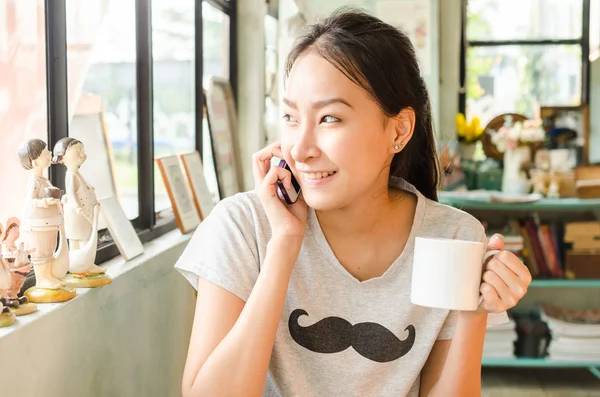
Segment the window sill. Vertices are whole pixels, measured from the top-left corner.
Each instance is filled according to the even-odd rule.
[[[129,276],[136,277],[142,282],[150,277],[159,278],[174,270],[173,258],[179,256],[191,238],[192,232],[183,236],[179,230],[175,229],[170,231],[159,237],[144,244],[144,254],[126,262],[120,255],[103,263],[102,267],[106,269],[107,274],[112,278],[112,283],[107,286],[96,288],[78,288],[76,297],[69,301],[60,303],[37,304],[38,311],[24,316],[19,316],[14,324],[7,327],[0,328],[0,341],[12,333],[17,333],[25,327],[31,326],[43,317],[50,316],[76,302],[84,301],[91,294],[99,293],[101,289],[109,289],[117,284],[124,278]]]

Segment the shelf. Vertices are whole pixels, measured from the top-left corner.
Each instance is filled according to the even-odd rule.
[[[530,287],[543,288],[562,288],[560,287],[569,288],[600,288],[600,279],[581,279],[577,280],[561,279],[535,279],[531,282]]]
[[[497,367],[527,367],[550,368],[585,368],[600,367],[600,362],[592,362],[578,361],[574,362],[549,360],[545,358],[533,358],[519,357],[503,359],[489,358],[484,357],[482,361],[482,366]]]
[[[557,199],[544,198],[536,201],[528,202],[493,202],[486,198],[473,198],[461,197],[455,193],[447,194],[441,192],[439,200],[440,203],[448,205],[465,210],[529,211],[533,212],[538,211],[600,211],[600,199],[557,198]]]

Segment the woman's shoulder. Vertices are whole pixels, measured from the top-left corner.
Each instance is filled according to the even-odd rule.
[[[268,224],[268,220],[256,191],[250,191],[238,193],[220,200],[215,206],[209,215],[203,222],[214,225],[219,224],[228,228],[235,227],[248,232],[255,232],[262,231]]]
[[[423,222],[423,229],[444,238],[450,238],[480,241],[485,237],[485,229],[481,222],[472,215],[460,209],[443,204],[432,200],[427,199],[427,208]]]

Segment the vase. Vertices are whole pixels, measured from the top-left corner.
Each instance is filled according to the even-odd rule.
[[[513,148],[507,148],[504,154],[503,163],[502,191],[505,193],[514,194],[526,194],[530,192],[531,184],[524,171],[529,165],[531,161],[531,147],[524,145]]]
[[[472,160],[474,156],[476,145],[475,143],[471,143],[459,142],[460,154],[462,159],[467,160]]]

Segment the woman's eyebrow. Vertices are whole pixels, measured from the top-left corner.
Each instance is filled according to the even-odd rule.
[[[345,105],[351,108],[353,108],[353,107],[350,103],[345,100],[341,98],[330,98],[332,99],[327,99],[313,102],[312,105],[313,108],[322,108],[331,104],[338,103],[344,104]],[[283,99],[283,103],[290,107],[297,110],[297,106],[296,102],[284,97]]]

